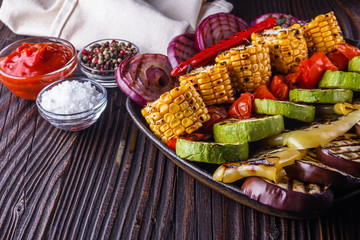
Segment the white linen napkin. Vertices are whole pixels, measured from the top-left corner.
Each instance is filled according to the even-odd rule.
[[[217,0],[210,2],[199,0],[98,0],[23,0],[19,1],[9,0],[4,0],[0,9],[0,20],[10,28],[16,34],[36,36],[51,36],[63,38],[69,40],[78,49],[93,41],[106,38],[116,38],[130,41],[138,45],[141,53],[159,53],[166,54],[167,45],[173,37],[186,32],[193,32],[200,21],[207,16],[219,12],[231,12],[233,5],[225,0]]]

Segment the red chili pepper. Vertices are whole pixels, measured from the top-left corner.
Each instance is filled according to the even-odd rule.
[[[296,83],[298,87],[302,88],[306,88],[308,89],[313,88],[317,85],[321,78],[323,74],[326,70],[330,70],[335,71],[339,69],[321,52],[317,52],[312,55],[310,59],[302,60],[299,65],[291,70],[291,73],[286,76],[286,82],[294,84]]]
[[[239,45],[247,40],[251,38],[251,34],[257,32],[262,32],[263,30],[271,28],[280,24],[276,18],[269,18],[253,26],[241,31],[234,34],[227,39],[223,40],[199,53],[193,57],[186,61],[181,63],[180,65],[174,68],[171,72],[171,76],[178,76],[185,73],[189,67],[190,64],[192,68],[203,65],[207,63],[216,57],[219,52],[227,50],[231,48]]]
[[[275,99],[274,95],[270,92],[268,88],[265,84],[262,84],[255,88],[255,89],[253,93],[254,98],[266,99],[270,99],[275,100]]]
[[[289,88],[285,83],[285,76],[283,75],[275,75],[272,80],[270,84],[269,90],[277,99],[282,100],[287,100],[288,98]]]
[[[242,94],[241,95],[231,106],[228,112],[231,117],[235,117],[241,119],[247,119],[251,117],[253,101],[254,98],[252,94],[248,92]]]

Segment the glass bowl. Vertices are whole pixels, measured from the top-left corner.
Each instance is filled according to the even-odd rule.
[[[49,85],[42,90],[37,97],[36,102],[40,115],[54,126],[57,128],[68,131],[79,131],[89,127],[96,122],[102,113],[105,109],[107,105],[107,91],[102,85],[95,81],[91,79],[79,77],[74,77],[74,78],[62,80],[53,83]],[[47,91],[60,84],[66,81],[73,81],[75,80],[82,83],[89,82],[91,83],[91,87],[95,87],[96,91],[102,94],[102,97],[98,103],[88,110],[75,113],[67,114],[61,114],[52,112],[45,109],[42,105],[42,100],[43,94]]]
[[[102,64],[107,65],[108,60],[110,65],[112,60],[116,60],[111,64],[115,64],[119,65],[123,59],[124,59],[128,56],[134,56],[139,54],[139,48],[133,43],[125,40],[119,39],[102,39],[90,43],[81,49],[78,53],[78,60],[81,72],[85,74],[87,77],[92,79],[100,83],[107,88],[111,88],[118,87],[115,78],[115,71],[117,66],[107,67],[101,67]],[[122,49],[124,46],[118,47],[113,47],[113,42],[123,45],[128,46],[128,51]],[[104,62],[99,63],[99,55],[102,55],[102,61]],[[105,45],[106,51],[104,55],[104,44]],[[105,58],[107,54],[109,54],[109,58]],[[110,47],[106,47],[107,42]],[[121,52],[119,51],[124,50],[124,52],[119,53]],[[94,59],[98,59],[97,61]]]
[[[31,37],[13,43],[1,50],[0,55],[0,60],[5,57],[9,55],[24,43],[37,43],[50,42],[64,45],[68,47],[71,51],[72,55],[71,59],[62,67],[52,72],[42,75],[30,76],[26,76],[22,77],[11,75],[5,72],[0,69],[0,81],[12,92],[17,96],[29,100],[35,100],[38,94],[43,88],[52,83],[59,80],[72,77],[75,72],[77,68],[77,56],[76,50],[73,45],[69,42],[63,39],[52,37]]]

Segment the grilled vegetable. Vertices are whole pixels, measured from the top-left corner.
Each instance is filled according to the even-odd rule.
[[[226,143],[228,144],[209,142],[191,141],[180,138],[176,142],[176,154],[180,157],[192,161],[203,162],[207,163],[220,164],[230,162],[235,162],[244,160],[248,159],[249,151],[248,143]]]
[[[333,104],[337,103],[346,102],[351,103],[353,98],[353,91],[351,90],[339,89],[292,89],[289,93],[289,101],[295,102],[316,103],[326,103]]]
[[[334,197],[333,192],[328,187],[324,187],[313,183],[305,183],[285,177],[278,183],[274,183],[258,177],[249,177],[243,182],[241,189],[244,193],[244,194],[257,201],[265,205],[281,210],[294,212],[309,211],[321,209],[325,209],[333,204]]]
[[[185,61],[196,55],[198,51],[195,44],[195,34],[187,33],[175,37],[171,40],[168,46],[167,51],[167,55],[171,64],[172,68],[173,68],[179,65],[180,63]]]
[[[340,115],[347,115],[351,112],[355,110],[356,110],[360,109],[360,104],[341,103],[340,103],[338,103],[333,106],[334,113]]]
[[[349,61],[355,57],[360,56],[360,49],[347,43],[340,43],[336,45],[336,50],[327,54],[327,56],[341,71],[345,70],[348,65]]]
[[[358,73],[352,72],[332,71],[327,70],[322,77],[319,83],[319,87],[322,88],[337,88],[350,89],[356,91],[360,91],[360,74]]]
[[[148,103],[141,111],[142,114],[145,118],[150,127],[151,131],[164,142],[167,142],[172,137],[176,138],[182,134],[187,133],[191,133],[203,126],[202,123],[210,119],[207,109],[202,99],[192,85],[182,85],[184,86],[177,87],[161,95],[160,98],[153,102]]]
[[[203,51],[207,48],[211,47],[213,45],[218,43],[222,40],[227,38],[235,33],[239,32],[244,29],[248,28],[248,23],[244,20],[232,14],[228,13],[217,13],[212,15],[211,15],[202,20],[196,30],[196,46],[199,51]]]
[[[310,152],[307,156],[300,160],[296,160],[294,164],[290,165],[284,167],[287,176],[291,178],[297,179],[304,182],[309,182],[319,184],[333,188],[340,192],[347,191],[360,187],[360,179],[352,176],[341,171],[326,165],[317,160],[315,153]]]
[[[251,34],[255,32],[260,32],[266,29],[271,28],[279,24],[275,18],[269,18],[264,21],[258,24],[248,28],[247,29],[234,34],[228,38],[219,42],[219,43],[212,46],[199,53],[195,56],[191,58],[187,61],[182,63],[171,71],[171,76],[178,76],[186,72],[190,64],[193,68],[199,66],[204,65],[215,58],[219,52],[224,51],[241,44],[251,37]]]
[[[115,78],[120,89],[130,98],[139,105],[143,106],[147,103],[155,100],[163,93],[170,90],[176,86],[177,86],[177,81],[170,74],[171,66],[167,56],[160,54],[152,54],[148,53],[126,58],[120,64],[115,73]]]
[[[267,141],[267,143],[273,146],[287,146],[293,148],[300,149],[315,148],[319,146],[323,146],[332,140],[341,135],[345,133],[351,128],[359,121],[360,117],[360,110],[357,110],[350,113],[346,116],[343,116],[338,119],[337,120],[322,124],[317,124],[307,128],[283,133],[273,137],[270,137]]]
[[[319,160],[323,163],[332,167],[338,169],[355,177],[360,177],[360,141],[355,134],[349,135],[341,136],[322,147],[317,148],[316,152]]]
[[[358,122],[359,123],[355,124],[355,131],[358,137],[360,138],[360,123]]]
[[[333,11],[326,14],[321,14],[316,17],[310,22],[306,24],[302,27],[304,31],[305,37],[310,55],[311,55],[315,52],[322,52],[326,54],[335,50],[336,48],[336,44],[344,42],[341,31],[336,18]]]
[[[271,65],[276,68],[279,72],[283,74],[287,74],[292,68],[300,64],[300,61],[308,58],[308,51],[306,42],[304,37],[303,31],[298,23],[290,28],[282,28],[278,26],[260,33],[256,33],[252,34],[252,42],[269,42],[270,53],[271,61]]]
[[[348,71],[353,72],[355,72],[360,73],[360,57],[355,57],[349,61],[348,66]]]
[[[316,52],[308,59],[301,61],[299,66],[294,67],[290,72],[290,73],[285,76],[286,82],[291,83],[291,86],[296,84],[300,88],[304,88],[308,89],[313,88],[318,84],[326,70],[330,70],[335,71],[339,69],[321,52]]]
[[[207,121],[203,123],[203,127],[199,130],[202,132],[207,132],[212,134],[213,125],[216,123],[221,121],[227,118],[229,114],[228,113],[226,109],[223,105],[214,105],[207,107],[208,109],[208,113],[210,117],[211,118]]]
[[[217,181],[221,181],[227,183],[234,182],[241,179],[245,177],[254,176],[263,177],[275,182],[278,182],[285,174],[283,167],[293,164],[296,159],[301,159],[301,153],[295,149],[285,148],[281,148],[279,149],[273,150],[262,154],[245,162],[241,162],[224,164],[217,168],[213,175],[213,179]]]
[[[217,104],[228,103],[233,103],[235,100],[234,93],[235,95],[235,90],[233,89],[228,70],[224,63],[220,63],[213,65],[204,67],[200,67],[195,69],[189,73],[185,75],[179,76],[180,85],[191,83],[200,94],[206,106]]]
[[[270,91],[276,99],[281,100],[288,100],[289,96],[289,88],[285,82],[285,76],[283,75],[275,75],[272,79],[269,88]]]
[[[264,99],[268,99],[275,100],[275,96],[271,93],[269,89],[265,84],[260,84],[262,85],[257,86],[254,91],[253,94],[254,98]]]
[[[253,21],[252,21],[250,25],[252,26],[257,24],[262,21],[266,20],[268,18],[274,18],[284,20],[286,20],[281,26],[285,28],[289,27],[295,24],[304,24],[305,22],[288,14],[280,13],[269,13],[261,15],[258,17]]]
[[[246,93],[242,93],[238,99],[232,104],[229,110],[229,115],[232,117],[242,119],[247,119],[251,117],[252,113],[253,100],[253,96],[251,93],[247,92]]]
[[[315,107],[310,105],[299,104],[287,101],[280,101],[268,99],[263,99],[255,98],[254,101],[254,111],[259,114],[276,115],[281,115],[288,118],[294,119],[305,122],[313,122],[315,115]]]
[[[249,142],[257,141],[264,138],[278,134],[284,130],[284,123],[282,115],[276,115],[274,116],[270,116],[246,119],[237,119],[231,118],[215,124],[213,130],[213,135],[216,142],[226,143]]]
[[[254,45],[244,46],[239,46],[228,50],[218,55],[215,60],[217,63],[225,62],[229,68],[230,76],[232,79],[235,90],[239,92],[253,92],[255,88],[261,84],[269,85],[270,81],[271,73],[271,69],[268,43],[264,42],[262,43],[258,43]]]

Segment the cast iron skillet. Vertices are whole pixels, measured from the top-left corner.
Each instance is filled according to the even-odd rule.
[[[128,98],[126,99],[126,107],[131,117],[142,132],[155,143],[158,148],[171,160],[182,169],[190,175],[209,187],[221,193],[231,199],[252,208],[265,213],[281,217],[296,219],[302,219],[319,217],[320,215],[324,215],[329,213],[336,208],[346,204],[346,202],[354,199],[360,197],[360,189],[335,199],[334,204],[330,209],[320,209],[316,211],[304,212],[291,212],[279,210],[262,204],[250,198],[243,193],[239,185],[235,183],[233,184],[227,184],[222,182],[214,181],[212,178],[212,173],[217,169],[218,165],[194,162],[188,161],[177,156],[174,151],[167,147],[167,145],[161,142],[150,130],[144,118],[141,114],[141,107]]]
[[[246,196],[241,189],[239,184],[234,183],[229,184],[212,180],[212,175],[218,166],[212,164],[200,163],[188,161],[177,156],[174,151],[170,149],[167,145],[161,142],[150,130],[144,118],[141,114],[141,107],[128,98],[126,99],[126,107],[131,117],[137,126],[147,137],[151,139],[160,150],[172,161],[191,176],[198,180],[209,187],[219,192],[229,198],[244,205],[255,209],[264,213],[280,217],[295,219],[303,219],[314,218],[331,213],[335,209],[345,205],[348,202],[360,197],[360,189],[347,194],[337,198],[336,197],[333,205],[330,209],[326,208],[314,211],[300,212],[292,212],[280,210],[262,204]],[[360,48],[360,41],[350,39],[346,39],[347,42],[359,48]]]

